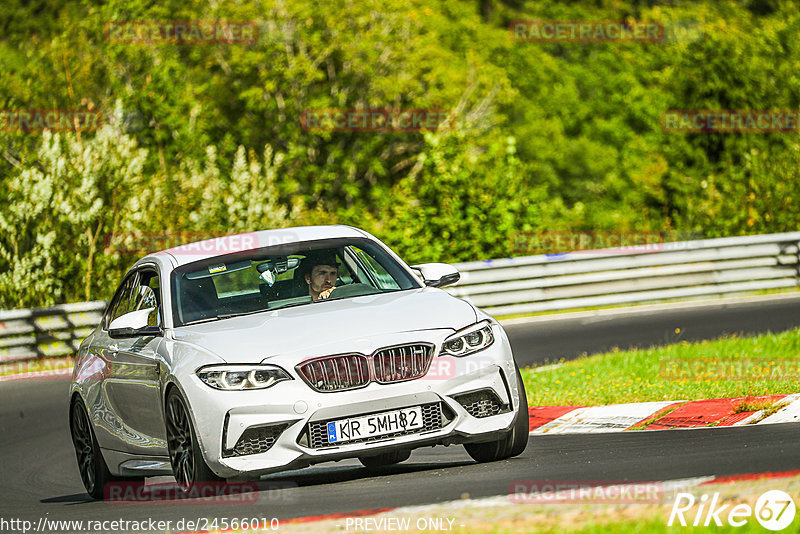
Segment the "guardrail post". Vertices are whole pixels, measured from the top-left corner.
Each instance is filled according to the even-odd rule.
[[[778,265],[782,265],[779,258],[782,255],[787,255],[787,249],[792,246],[795,246],[793,254],[794,256],[794,268],[796,283],[796,285],[800,286],[800,240],[795,241],[791,241],[783,243],[780,243],[780,249],[778,257]]]
[[[797,285],[800,285],[800,240],[795,242],[795,253],[796,261],[795,268]]]
[[[35,308],[31,314],[29,318],[30,323],[32,327],[35,340],[34,342],[35,346],[33,348],[37,359],[42,358],[45,356],[44,352],[41,350],[40,343],[44,334],[44,332],[37,320],[38,316]]]

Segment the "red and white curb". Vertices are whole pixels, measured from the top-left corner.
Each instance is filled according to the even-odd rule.
[[[624,404],[591,407],[575,406],[550,406],[529,408],[529,428],[531,435],[616,432],[630,430],[657,430],[699,428],[714,426],[739,426],[749,424],[768,424],[800,421],[800,393],[788,395],[774,395],[691,401],[666,401]],[[763,410],[748,410],[746,405],[765,405]],[[765,416],[765,412],[776,408],[776,412]]]

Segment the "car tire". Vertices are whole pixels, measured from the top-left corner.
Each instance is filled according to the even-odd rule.
[[[403,462],[409,458],[411,454],[411,450],[395,450],[392,451],[373,456],[363,457],[359,457],[359,461],[368,469],[378,469]]]
[[[199,482],[218,482],[222,480],[209,468],[202,454],[193,424],[186,404],[176,387],[167,394],[166,411],[167,443],[170,461],[175,479],[181,490],[187,493]]]
[[[492,442],[478,443],[469,443],[464,445],[467,453],[475,460],[482,463],[500,460],[516,456],[522,453],[527,446],[529,434],[529,422],[527,398],[519,369],[515,364],[516,374],[520,398],[519,407],[511,428],[501,439]]]
[[[87,409],[81,398],[77,397],[72,404],[70,416],[70,428],[81,479],[88,494],[95,500],[103,500],[105,487],[108,483],[122,479],[111,474],[101,453],[89,418]]]

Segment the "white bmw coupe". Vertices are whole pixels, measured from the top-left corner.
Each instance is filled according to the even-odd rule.
[[[82,481],[92,498],[103,499],[105,486],[113,480],[170,474],[188,492],[196,483],[248,477],[346,458],[358,458],[366,468],[378,468],[408,460],[412,449],[425,446],[463,444],[470,456],[481,463],[520,455],[528,441],[527,398],[506,334],[491,316],[438,288],[458,281],[459,273],[451,265],[431,263],[409,267],[383,243],[361,230],[344,225],[273,230],[221,237],[150,254],[136,262],[123,279],[97,328],[80,345],[69,393],[71,431]]]

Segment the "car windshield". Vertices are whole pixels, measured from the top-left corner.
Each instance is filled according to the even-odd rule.
[[[243,254],[221,256],[185,265],[175,270],[172,275],[172,294],[174,322],[176,326],[186,325],[293,306],[316,304],[332,300],[417,288],[421,287],[419,282],[379,246],[367,239],[337,239],[260,249]]]

